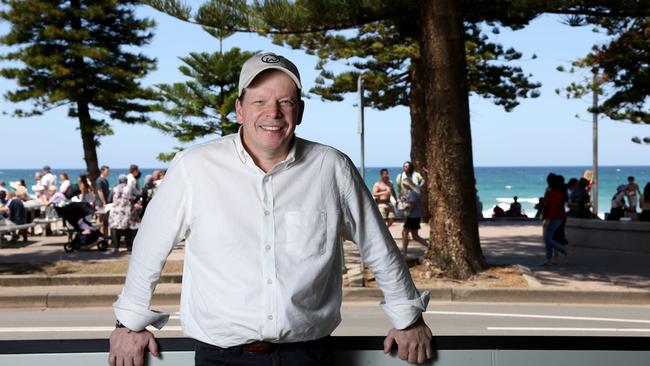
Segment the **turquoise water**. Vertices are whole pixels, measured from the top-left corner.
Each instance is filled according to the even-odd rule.
[[[546,177],[551,172],[565,176],[565,182],[573,177],[578,178],[582,176],[585,170],[591,170],[591,167],[583,166],[581,167],[475,167],[475,175],[477,182],[478,194],[483,205],[483,211],[484,217],[491,217],[493,206],[500,205],[504,210],[508,209],[513,197],[517,196],[524,212],[531,217],[535,215],[534,205],[543,194],[547,186]],[[646,183],[650,182],[650,166],[601,166],[599,170],[600,187],[599,192],[599,214],[602,218],[604,212],[609,212],[611,199],[615,192],[618,185],[627,183],[627,176],[634,176],[636,182],[642,190]],[[373,183],[378,179],[380,168],[366,168],[366,184],[371,188]],[[395,176],[402,171],[401,167],[388,168],[393,181]]]
[[[483,205],[484,216],[489,217],[495,205],[499,205],[505,209],[508,208],[513,196],[518,196],[524,210],[529,216],[533,216],[536,211],[532,208],[546,188],[546,176],[551,172],[563,175],[567,181],[572,177],[581,177],[584,171],[592,168],[585,166],[581,167],[475,167],[475,174],[477,181],[478,193]],[[627,183],[627,176],[634,176],[637,183],[643,191],[644,185],[650,181],[650,166],[605,166],[599,168],[600,181],[599,202],[599,210],[601,214],[610,210],[610,201],[618,185]],[[29,189],[34,183],[34,170],[16,170],[0,169],[0,181],[10,182],[20,179],[25,179]],[[380,167],[367,167],[365,180],[369,190],[379,177]],[[119,174],[128,174],[128,169],[112,169],[109,178],[111,185],[115,185]],[[63,171],[67,172],[73,180],[85,170],[79,169],[61,169],[53,168],[53,172],[57,174]],[[402,167],[388,167],[392,181],[397,174],[401,172]],[[143,177],[155,169],[147,168],[141,169]]]

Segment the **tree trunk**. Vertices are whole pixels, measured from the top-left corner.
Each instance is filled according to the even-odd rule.
[[[475,183],[474,177],[470,126],[462,9],[462,2],[455,0],[423,0],[420,4],[420,17],[422,26],[421,57],[423,66],[425,119],[428,123],[426,159],[428,172],[429,207],[431,211],[431,243],[426,258],[452,278],[466,279],[485,268],[485,259],[480,248],[474,187]]]
[[[88,103],[79,101],[77,104],[77,109],[84,152],[84,158],[89,178],[93,183],[98,178],[100,174],[96,149],[96,143],[95,139],[96,135],[94,129],[94,124],[90,115]]]
[[[426,160],[427,136],[427,120],[425,117],[425,106],[423,88],[423,80],[421,75],[423,74],[423,67],[419,59],[414,59],[410,73],[411,88],[409,93],[411,125],[411,160],[417,171],[421,173],[427,183],[429,179],[429,175],[428,166]],[[430,217],[430,212],[428,204],[429,196],[426,184],[421,191],[422,213],[422,220],[427,223]]]

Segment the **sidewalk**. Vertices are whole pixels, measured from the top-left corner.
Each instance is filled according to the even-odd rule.
[[[432,301],[519,302],[549,302],[635,304],[650,305],[650,254],[572,247],[571,256],[556,266],[542,267],[544,249],[541,239],[541,223],[482,222],[479,229],[483,251],[489,264],[520,264],[529,288],[517,289],[450,287],[430,289]],[[109,306],[120,291],[124,275],[59,275],[53,276],[31,275],[0,275],[0,308],[17,307],[58,307]],[[91,248],[72,253],[64,253],[62,244],[66,238],[62,236],[48,237],[31,237],[28,243],[21,242],[0,248],[0,263],[30,263],[62,260],[79,261],[129,261],[129,254],[108,255]],[[154,305],[178,304],[181,274],[165,274],[156,290]],[[344,292],[344,301],[380,300],[382,296],[380,290],[355,287],[345,287]],[[360,280],[358,251],[353,243],[345,243],[346,266],[349,280],[354,283],[355,272]],[[409,247],[409,256],[421,256],[426,248],[412,241]],[[173,249],[169,261],[180,261],[183,257],[183,245]],[[397,223],[390,228],[394,238],[400,243],[401,223]],[[428,226],[424,225],[419,233],[428,240]]]

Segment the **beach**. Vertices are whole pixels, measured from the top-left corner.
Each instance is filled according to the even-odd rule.
[[[523,212],[530,217],[534,217],[536,211],[534,207],[539,197],[543,197],[546,186],[546,177],[550,171],[564,176],[566,181],[573,177],[581,177],[585,171],[593,168],[588,166],[577,166],[573,167],[475,167],[474,171],[477,182],[478,194],[483,205],[483,217],[491,217],[494,206],[498,205],[506,211],[514,196],[518,196]],[[637,183],[641,188],[650,180],[650,166],[601,166],[599,176],[600,181],[599,200],[599,217],[604,217],[604,212],[609,212],[611,199],[618,185],[627,183],[627,176],[634,176]],[[0,181],[10,182],[20,179],[25,179],[29,189],[33,184],[34,173],[41,169],[0,169]],[[379,178],[379,172],[382,167],[366,167],[365,182],[369,190]],[[109,179],[111,187],[117,183],[117,177],[121,174],[128,174],[128,168],[111,168]],[[53,168],[53,173],[67,172],[73,181],[80,174],[86,171],[82,169],[63,169]],[[402,167],[387,167],[392,181],[402,171]],[[143,177],[155,170],[166,169],[162,168],[141,168],[140,187],[143,183]]]

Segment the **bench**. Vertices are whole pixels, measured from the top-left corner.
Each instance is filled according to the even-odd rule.
[[[24,224],[18,225],[14,224],[4,225],[0,225],[0,245],[6,241],[4,237],[5,233],[11,233],[12,237],[17,230],[22,235],[25,242],[27,241],[28,235],[28,230],[36,225],[33,223]]]
[[[49,225],[53,223],[61,222],[64,221],[60,218],[56,217],[54,218],[37,218],[32,221],[32,222],[35,226],[39,226],[43,229],[41,235],[46,237],[47,233],[47,229]],[[32,234],[34,234],[33,231]]]

